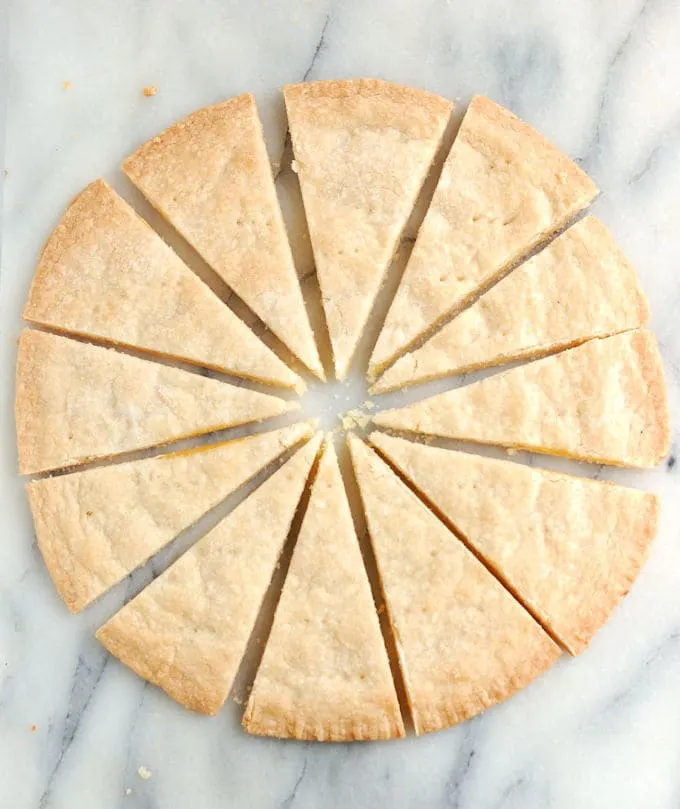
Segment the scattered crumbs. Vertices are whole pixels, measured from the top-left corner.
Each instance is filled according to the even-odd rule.
[[[243,700],[240,696],[234,695],[232,699],[234,703],[240,706],[244,705],[243,704]]]
[[[358,409],[349,410],[345,415],[342,416],[341,421],[343,429],[348,430],[355,428],[365,429],[372,419],[367,415],[363,413]]]
[[[294,159],[291,163],[291,169],[294,173],[298,173],[299,166],[298,161]]]
[[[132,789],[129,787],[125,789],[125,795],[129,795],[132,793]]]
[[[37,727],[34,723],[30,728],[31,732],[34,733],[36,732],[38,728]]]
[[[156,95],[157,89],[156,85],[148,85],[143,88],[143,95],[146,97],[151,97]]]
[[[142,765],[138,769],[138,774],[142,779],[147,780],[152,777],[152,772],[146,767]]]
[[[512,456],[514,456],[518,454],[518,450],[517,449],[512,447],[508,447],[506,450],[507,455]]]
[[[368,410],[372,410],[377,408],[377,407],[376,403],[370,400],[365,400],[363,403],[363,407]]]
[[[71,81],[67,80],[63,82],[62,86],[64,91],[67,91],[71,89]]]

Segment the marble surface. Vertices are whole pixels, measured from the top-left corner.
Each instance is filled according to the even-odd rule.
[[[590,468],[587,473],[654,489],[664,498],[662,525],[649,562],[633,591],[584,656],[566,659],[514,699],[459,727],[427,737],[382,744],[324,746],[249,738],[239,728],[240,707],[231,700],[215,720],[191,715],[106,656],[92,632],[124,596],[142,586],[140,576],[81,616],[71,617],[54,592],[35,544],[27,503],[16,470],[12,408],[14,362],[21,310],[40,246],[68,200],[87,182],[102,174],[149,215],[117,170],[120,159],[140,142],[192,109],[249,89],[258,97],[273,163],[286,167],[286,132],[279,86],[286,82],[329,77],[377,75],[465,100],[480,92],[508,105],[576,157],[604,191],[595,208],[640,269],[666,365],[673,414],[680,404],[680,218],[680,6],[672,0],[575,0],[569,3],[421,0],[323,1],[88,0],[16,0],[2,6],[0,32],[4,165],[0,302],[0,512],[4,526],[0,550],[0,809],[98,807],[243,807],[292,809],[377,806],[488,809],[503,807],[663,809],[680,805],[680,472],[673,455],[660,469],[643,474]],[[290,172],[283,170],[279,179],[302,275],[312,270]],[[157,84],[157,95],[145,98],[141,87]]]

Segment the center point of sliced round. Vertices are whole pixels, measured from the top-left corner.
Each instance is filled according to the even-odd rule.
[[[373,404],[369,400],[367,382],[361,376],[357,375],[342,381],[333,380],[325,382],[312,383],[301,399],[301,410],[304,418],[318,418],[320,429],[331,430],[338,427],[348,429],[367,426]]]

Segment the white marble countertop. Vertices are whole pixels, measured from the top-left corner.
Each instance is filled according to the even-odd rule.
[[[0,512],[5,527],[0,545],[0,809],[100,807],[237,807],[301,809],[361,807],[491,809],[498,807],[661,809],[680,806],[680,472],[673,455],[664,466],[646,475],[620,472],[609,477],[653,489],[664,497],[662,526],[647,567],[628,598],[581,658],[565,659],[514,699],[459,727],[426,737],[389,743],[326,746],[249,738],[239,728],[239,708],[231,701],[214,720],[190,714],[106,656],[92,632],[113,606],[108,600],[73,618],[57,598],[35,546],[29,510],[16,469],[13,418],[13,375],[20,314],[38,251],[67,201],[85,184],[101,174],[126,189],[116,166],[140,142],[193,109],[246,90],[257,94],[273,162],[279,161],[285,139],[282,101],[276,89],[286,82],[329,77],[380,76],[462,99],[482,92],[511,107],[574,156],[593,174],[603,192],[595,208],[639,268],[666,364],[673,414],[680,412],[680,7],[669,0],[574,0],[570,3],[421,0],[272,1],[140,0],[18,0],[10,5],[0,37],[5,58],[0,76],[4,118],[2,269],[0,286]],[[157,96],[143,97],[142,86],[157,84]]]

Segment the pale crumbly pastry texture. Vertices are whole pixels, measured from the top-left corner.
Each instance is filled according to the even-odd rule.
[[[373,422],[382,427],[570,457],[577,460],[640,468],[654,467],[668,453],[670,442],[669,412],[662,364],[654,334],[644,330],[635,330],[605,338],[592,340],[574,348],[398,409],[385,411],[374,416]]]
[[[58,334],[27,328],[19,338],[15,411],[21,473],[67,472],[26,484],[39,548],[59,594],[74,613],[86,607],[284,454],[304,442],[278,470],[97,631],[100,642],[126,665],[189,709],[215,715],[229,694],[286,540],[295,548],[242,721],[249,734],[282,738],[341,742],[401,738],[405,731],[387,650],[334,446],[307,422],[245,438],[123,463],[123,454],[287,413],[300,405],[166,364],[175,360],[302,392],[305,385],[102,179],[74,198],[43,248],[23,317]],[[658,463],[670,447],[669,413],[661,361],[636,273],[601,222],[589,216],[544,246],[598,194],[595,184],[575,163],[506,109],[483,97],[474,97],[462,122],[368,365],[374,393],[523,358],[534,362],[372,419],[382,427],[566,456],[579,460],[645,468]],[[417,735],[462,722],[515,693],[552,665],[562,650],[581,653],[635,582],[656,531],[659,503],[652,494],[373,433],[368,445],[354,436],[347,440],[373,549],[390,631]],[[454,104],[436,95],[372,78],[292,84],[284,88],[292,143],[337,378],[343,380],[351,367],[402,234],[443,137]],[[195,112],[139,147],[122,168],[139,190],[288,350],[321,380],[324,374],[289,244],[254,98],[247,93]],[[91,469],[69,469],[102,458],[117,462]],[[303,510],[298,536],[290,535],[296,513]],[[352,410],[342,426],[363,426]],[[124,349],[149,352],[142,360]]]
[[[562,652],[532,617],[466,547],[360,439],[351,436],[349,443],[354,469],[362,499],[416,733],[421,734],[452,726],[511,696],[551,666]]]
[[[25,474],[47,471],[165,443],[180,438],[265,419],[298,408],[297,404],[159,363],[140,359],[114,350],[31,329],[25,329],[20,336],[17,363],[16,415],[20,472]]]
[[[85,188],[71,203],[50,236],[41,254],[23,314],[25,320],[55,329],[143,350],[262,382],[292,388],[303,386],[302,380],[257,338],[254,334],[180,259],[146,222],[139,217],[103,180],[97,180]]]
[[[244,713],[243,724],[248,733],[278,737],[327,741],[376,740],[403,736],[404,728],[376,611],[333,446],[328,442],[323,453],[276,613],[270,636]]]
[[[645,326],[649,319],[649,307],[634,269],[603,224],[593,216],[588,216],[567,230],[538,254],[513,271],[471,306],[445,325],[421,347],[400,357],[371,388],[371,393],[380,393],[417,383],[522,359],[534,358],[576,345],[587,340]]]
[[[254,436],[207,445],[196,449],[30,481],[27,488],[39,548],[56,589],[71,611],[78,612],[133,571],[209,510],[257,474],[288,448],[312,435],[312,423],[307,422]]]
[[[375,376],[389,363],[445,318],[468,304],[475,294],[498,278],[544,240],[565,225],[597,195],[597,188],[591,179],[570,159],[509,111],[486,98],[478,96],[472,99],[446,162],[411,256],[371,358],[370,371]]]
[[[519,464],[425,445],[374,432],[370,437],[371,443],[382,452],[449,521],[466,541],[572,655],[583,651],[633,584],[645,560],[658,525],[658,499],[652,494],[608,483],[527,467]]]
[[[255,102],[249,93],[212,106],[198,110],[139,147],[123,164],[123,170],[147,198],[280,340],[313,372],[322,379],[324,374],[307,314],[285,229]]]
[[[294,168],[298,174],[332,348],[337,379],[345,378],[401,234],[439,146],[454,104],[430,93],[371,78],[315,82],[285,86],[284,93],[295,158]]]
[[[209,714],[217,713],[229,694],[263,600],[288,533],[321,439],[320,434],[296,454],[205,536],[98,630],[97,637],[108,650],[139,675],[161,688],[187,708]]]

